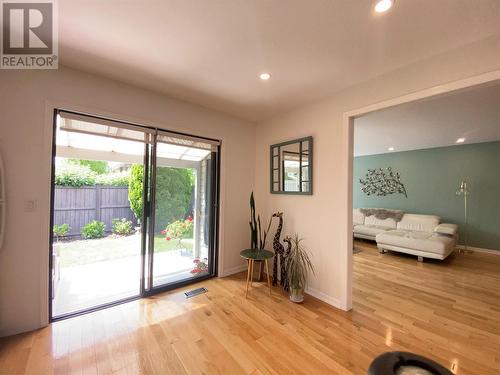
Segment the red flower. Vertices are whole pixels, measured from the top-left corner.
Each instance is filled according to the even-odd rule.
[[[192,216],[190,216],[186,219],[191,222],[193,221],[193,220]]]
[[[197,263],[196,264],[200,262],[201,261],[197,258],[193,260],[193,263]]]
[[[197,274],[203,271],[200,269],[196,268],[190,271],[191,274]]]
[[[166,239],[168,241],[172,240],[171,239],[171,237],[167,236]]]
[[[159,233],[162,234],[166,234],[167,230],[166,232],[166,229],[163,230]]]

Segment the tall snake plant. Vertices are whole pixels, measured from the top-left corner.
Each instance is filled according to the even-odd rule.
[[[255,201],[253,191],[250,197],[250,219],[249,223],[251,230],[251,249],[265,249],[267,237],[271,226],[272,221],[272,217],[270,218],[267,230],[262,229],[261,226],[260,215],[256,215]]]

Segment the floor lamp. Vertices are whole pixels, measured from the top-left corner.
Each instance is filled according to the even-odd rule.
[[[460,184],[459,188],[457,189],[456,194],[458,196],[463,196],[464,198],[464,248],[466,252],[467,250],[467,243],[468,239],[467,232],[467,198],[470,193],[469,189],[468,188],[467,183],[464,179]]]

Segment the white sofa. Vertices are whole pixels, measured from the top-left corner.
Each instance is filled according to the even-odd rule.
[[[424,258],[444,259],[453,252],[456,246],[458,227],[454,224],[440,223],[440,217],[432,215],[421,215],[405,213],[400,221],[398,222],[391,218],[383,220],[376,219],[374,215],[366,216],[358,209],[353,209],[353,234],[355,238],[359,238],[373,240],[377,241],[377,246],[382,253],[388,250],[406,253],[416,255],[419,261],[423,261]]]
[[[396,229],[397,225],[395,220],[390,218],[383,220],[377,219],[374,215],[370,216],[366,216],[358,209],[353,209],[353,233],[355,238],[359,238],[371,240],[375,240],[378,234],[383,233],[387,231]]]

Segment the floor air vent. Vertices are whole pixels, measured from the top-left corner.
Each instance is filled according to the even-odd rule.
[[[186,298],[190,298],[200,294],[208,292],[208,290],[204,287],[200,287],[202,288],[193,289],[195,290],[188,291],[184,293],[186,297]]]

